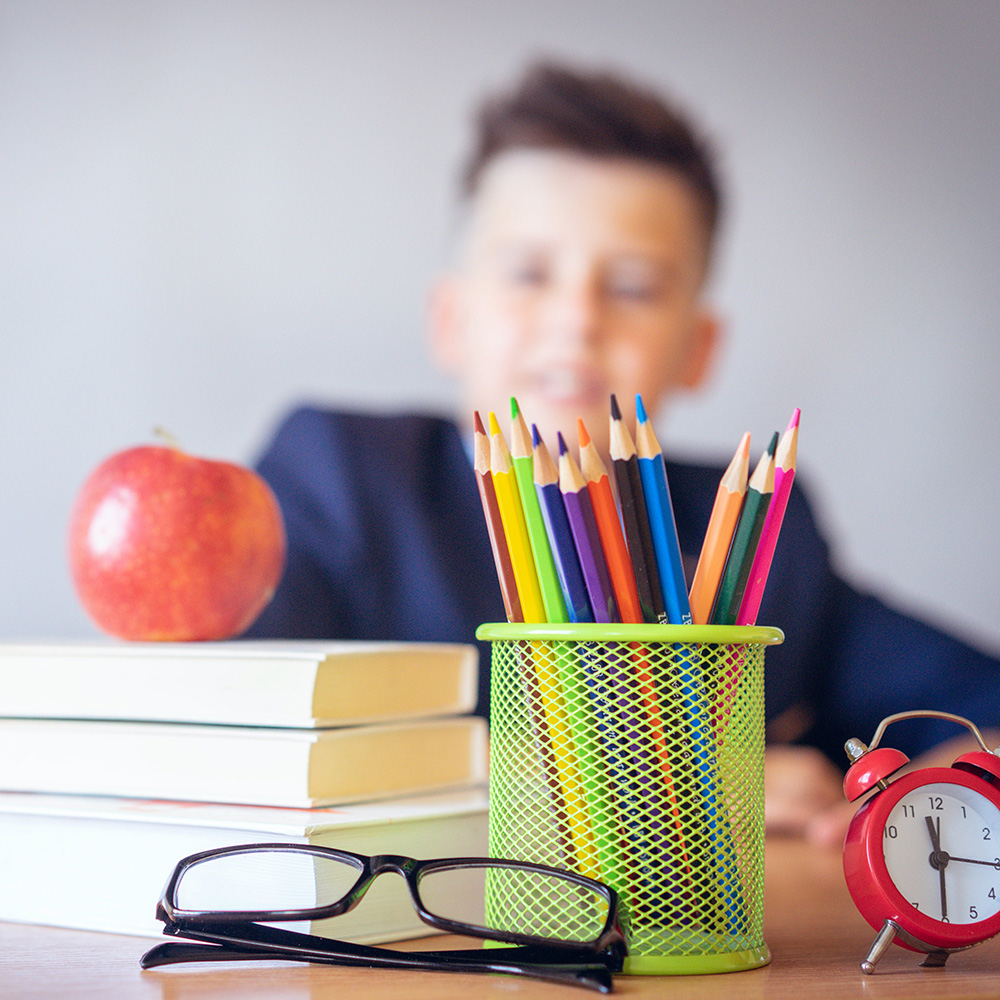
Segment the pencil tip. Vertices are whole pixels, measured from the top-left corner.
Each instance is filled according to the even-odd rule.
[[[518,404],[515,397],[511,395],[510,399],[511,419],[516,420],[519,414],[519,409]]]
[[[615,395],[613,392],[610,397],[611,417],[615,420],[621,420],[621,412]]]
[[[578,430],[578,439],[580,448],[585,448],[589,446],[591,442],[591,439],[588,433],[582,418],[578,418],[577,422]]]
[[[486,432],[479,410],[474,410],[474,428],[475,432],[485,434]]]
[[[568,451],[564,438],[561,432],[558,432],[557,436],[558,438],[559,451],[560,455],[565,455]]]
[[[500,434],[500,429],[499,424],[494,411],[490,411],[488,415],[489,430],[491,435]]]
[[[532,442],[534,447],[538,447],[542,443],[542,439],[540,433],[538,429],[537,424],[532,424]]]
[[[750,446],[751,436],[750,432],[745,432],[740,442],[738,451],[748,456]]]
[[[641,394],[636,393],[636,414],[638,422],[645,423],[647,420],[647,414],[641,398]]]
[[[799,426],[800,412],[800,408],[795,408],[794,410],[787,429],[791,430]]]
[[[772,456],[775,454],[779,438],[779,432],[774,432],[767,449],[768,456]]]

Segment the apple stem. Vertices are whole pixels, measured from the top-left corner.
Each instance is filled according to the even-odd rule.
[[[183,450],[180,445],[176,437],[168,430],[159,425],[154,428],[154,435],[164,440],[172,448],[179,451]]]

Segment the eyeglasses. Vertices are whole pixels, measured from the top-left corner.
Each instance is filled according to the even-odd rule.
[[[619,921],[618,894],[605,884],[572,872],[526,862],[485,858],[416,859],[395,855],[368,856],[319,846],[280,844],[243,845],[206,851],[181,859],[167,882],[157,907],[157,918],[165,923],[164,933],[210,944],[162,943],[141,958],[142,969],[180,962],[279,959],[340,965],[464,972],[501,972],[611,992],[611,973],[620,971],[628,948]],[[353,943],[271,925],[278,923],[313,922],[344,914],[357,907],[379,874],[393,872],[404,878],[414,910],[423,922],[438,930],[509,946],[482,949],[405,952]]]

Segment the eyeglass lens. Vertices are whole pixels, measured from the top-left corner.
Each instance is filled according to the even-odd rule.
[[[484,933],[497,930],[576,942],[592,941],[602,932],[608,913],[608,903],[600,893],[562,877],[531,871],[479,866],[453,869],[431,869],[422,875],[417,892],[425,909],[437,917],[483,929]],[[224,912],[244,911],[304,910],[331,905],[344,897],[357,882],[361,872],[353,865],[327,855],[290,851],[263,851],[215,856],[188,868],[177,886],[173,902],[181,910]],[[388,873],[377,879],[361,906],[376,905],[393,888],[383,883],[403,883]],[[348,918],[335,918],[337,924]]]

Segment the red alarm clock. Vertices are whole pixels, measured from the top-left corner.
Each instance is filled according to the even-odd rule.
[[[872,789],[879,789],[860,808],[850,824],[844,845],[844,868],[847,885],[858,910],[878,933],[860,968],[871,975],[876,964],[893,942],[911,950],[928,953],[923,966],[942,966],[950,953],[968,948],[1000,933],[1000,756],[987,747],[976,725],[959,716],[935,711],[907,711],[888,716],[879,725],[869,747],[854,737],[844,747],[852,763],[843,781],[846,798],[853,802]],[[901,751],[878,745],[888,724],[911,717],[951,720],[971,730],[981,749],[961,755],[951,767],[928,767],[888,780],[909,761]]]

